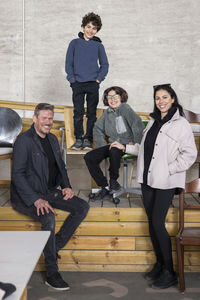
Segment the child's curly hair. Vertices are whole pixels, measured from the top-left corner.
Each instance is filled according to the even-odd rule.
[[[83,17],[82,22],[82,23],[81,27],[85,27],[87,24],[91,22],[93,25],[97,27],[97,31],[99,31],[101,29],[102,25],[101,19],[100,16],[92,12],[87,14]]]

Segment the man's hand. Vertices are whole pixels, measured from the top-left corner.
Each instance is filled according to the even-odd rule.
[[[46,211],[47,215],[48,214],[50,209],[54,214],[54,211],[52,207],[49,203],[47,203],[49,202],[41,198],[40,198],[34,202],[34,204],[37,209],[37,213],[38,217],[40,214],[40,210],[41,210],[41,214],[44,215]]]
[[[71,188],[64,188],[63,190],[62,188],[63,199],[66,200],[71,199],[74,195],[74,194]]]

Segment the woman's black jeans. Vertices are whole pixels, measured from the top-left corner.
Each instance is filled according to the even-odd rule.
[[[171,240],[165,226],[165,219],[175,193],[175,188],[171,189],[167,189],[165,190],[152,188],[145,184],[141,184],[142,189],[143,203],[147,214],[149,225],[149,229],[150,235],[157,260],[163,267],[167,269],[171,272],[173,272],[173,266],[172,253]]]

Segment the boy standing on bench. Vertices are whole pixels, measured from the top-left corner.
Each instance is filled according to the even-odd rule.
[[[73,93],[72,97],[74,108],[74,133],[76,141],[70,148],[74,150],[92,150],[93,128],[96,118],[96,110],[99,100],[99,85],[104,79],[108,72],[108,66],[109,66],[105,50],[99,38],[94,35],[101,29],[102,25],[100,16],[92,12],[83,17],[82,22],[83,33],[79,31],[78,38],[72,40],[69,45],[66,56],[65,69],[67,75],[67,79],[70,83]],[[83,123],[85,97],[86,95],[87,109],[87,126],[85,135],[84,136]]]
[[[50,231],[50,237],[44,249],[44,254],[46,270],[46,284],[57,290],[69,290],[69,286],[62,278],[58,271],[57,258],[60,258],[58,251],[64,247],[87,214],[89,207],[87,202],[75,196],[71,188],[65,165],[62,159],[58,141],[55,135],[50,133],[53,124],[54,106],[46,103],[41,103],[36,106],[33,117],[33,123],[30,129],[18,137],[14,145],[13,154],[11,190],[11,202],[13,208],[21,213],[29,216],[41,223],[41,229],[45,231]],[[61,209],[70,213],[55,236],[55,217],[53,208]]]

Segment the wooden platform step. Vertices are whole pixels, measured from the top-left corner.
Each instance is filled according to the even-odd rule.
[[[117,271],[144,272],[154,263],[155,259],[149,235],[147,219],[143,208],[91,208],[88,215],[84,221],[79,227],[65,248],[59,252],[62,258],[58,261],[60,270],[71,271]],[[40,224],[34,221],[30,218],[14,211],[11,207],[0,207],[0,230],[40,230]],[[187,247],[185,253],[185,271],[200,272],[200,247]],[[169,212],[167,216],[166,224],[172,240],[174,261],[176,269],[176,251],[174,239],[178,229],[178,208],[170,208]],[[188,226],[200,226],[200,213],[188,212],[185,217]],[[56,209],[56,232],[60,228],[68,213]],[[36,270],[44,270],[44,262],[42,256],[36,266]]]

